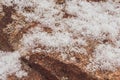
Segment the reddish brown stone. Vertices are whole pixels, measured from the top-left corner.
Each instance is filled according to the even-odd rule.
[[[40,54],[34,54],[36,55],[31,55],[29,60],[25,59],[27,58],[22,58],[22,60],[26,63],[33,69],[39,73],[43,76],[48,80],[63,80],[61,79],[65,80],[63,79],[68,80],[97,80],[97,79],[93,77],[89,74],[88,74],[81,69],[76,66],[73,64],[67,64],[60,61],[56,59],[50,57],[43,54],[39,55]]]

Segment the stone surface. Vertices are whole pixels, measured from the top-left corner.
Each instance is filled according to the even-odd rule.
[[[44,54],[34,54],[30,56],[29,60],[25,59],[27,58],[22,58],[22,61],[26,63],[26,64],[30,66],[30,68],[31,68],[36,71],[40,74],[46,78],[46,80],[96,80],[98,79],[92,76],[92,75],[85,72],[81,69],[75,65],[73,64],[71,64],[67,63],[69,64],[60,61],[56,59],[50,57]]]
[[[89,63],[88,60],[88,58],[92,56],[91,54],[93,51],[98,42],[97,41],[93,41],[89,39],[88,38],[88,43],[89,43],[87,47],[84,47],[87,49],[87,53],[89,53],[89,56],[85,56],[78,54],[73,54],[75,55],[70,54],[69,56],[71,56],[71,55],[75,57],[76,61],[73,60],[75,58],[73,58],[71,62],[70,61],[69,57],[67,57],[68,59],[68,61],[62,60],[62,58],[60,58],[60,54],[55,52],[52,52],[55,54],[47,53],[49,54],[41,53],[32,53],[29,55],[22,56],[21,61],[22,61],[23,69],[24,69],[28,72],[28,76],[24,77],[20,79],[16,77],[15,78],[15,74],[9,76],[8,79],[9,80],[119,80],[120,78],[120,70],[118,69],[119,70],[115,72],[105,71],[98,71],[91,73],[87,72],[84,68],[87,63]],[[7,51],[13,51],[19,49],[19,41],[23,35],[25,33],[31,28],[41,23],[33,22],[25,22],[24,17],[19,14],[14,14],[16,13],[12,7],[3,6],[3,9],[4,15],[0,14],[0,50]],[[44,31],[48,33],[52,33],[52,29],[51,28],[43,27]],[[19,24],[27,27],[24,27],[20,30],[16,29],[15,25],[16,26],[17,25]],[[74,16],[66,13],[65,14],[62,18],[66,18]],[[62,4],[66,1],[64,0],[57,0],[58,5],[59,4]],[[102,42],[106,43],[108,41],[106,40]],[[93,0],[98,2],[100,0]],[[25,58],[28,57],[30,58]]]

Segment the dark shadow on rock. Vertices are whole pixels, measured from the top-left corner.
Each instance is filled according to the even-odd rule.
[[[34,70],[36,70],[39,74],[43,74],[41,75],[43,76],[48,80],[63,80],[61,79],[66,80],[97,80],[97,78],[95,78],[89,74],[85,72],[81,69],[76,66],[77,65],[71,64],[67,64],[60,61],[56,59],[54,59],[50,57],[43,54],[42,55],[36,54],[33,55],[32,54],[29,60],[25,59],[27,58],[22,58],[22,60]]]
[[[8,36],[10,35],[8,35],[3,32],[3,28],[6,28],[8,24],[12,23],[13,21],[13,19],[11,17],[12,13],[15,12],[15,11],[12,6],[8,7],[3,5],[3,11],[5,15],[4,15],[0,21],[0,50],[7,51],[13,51],[13,49],[8,40]]]

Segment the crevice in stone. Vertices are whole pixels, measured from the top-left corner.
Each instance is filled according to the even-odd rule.
[[[89,74],[83,71],[75,65],[73,64],[67,64],[60,61],[49,56],[42,54],[36,54],[38,53],[31,55],[29,60],[25,59],[27,58],[22,58],[22,61],[26,63],[28,65],[33,69],[40,73],[40,74],[44,74],[42,75],[48,79],[46,80],[62,80],[62,78],[67,78],[67,80],[97,80],[97,78],[95,78]]]
[[[7,51],[14,51],[8,40],[8,36],[10,35],[8,35],[3,32],[3,28],[6,28],[8,24],[12,23],[13,21],[13,19],[11,17],[12,13],[16,11],[14,10],[13,6],[10,6],[8,7],[4,5],[1,7],[3,7],[3,11],[5,15],[4,15],[0,21],[0,50]]]

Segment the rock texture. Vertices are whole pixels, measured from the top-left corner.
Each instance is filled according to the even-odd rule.
[[[28,61],[26,58],[22,58],[23,62],[24,62],[28,65],[34,70],[41,74],[41,75],[45,77],[46,80],[97,80],[97,78],[95,78],[90,74],[88,74],[78,67],[76,65],[62,62],[58,60],[44,54],[40,54],[38,53],[34,55],[31,55]]]
[[[28,51],[29,54],[26,53],[28,52],[23,51],[23,52],[21,51],[21,54],[23,54],[20,59],[22,65],[22,69],[24,69],[28,74],[28,75],[21,78],[16,77],[15,74],[12,74],[8,76],[7,80],[120,80],[120,69],[114,72],[105,70],[101,71],[102,70],[98,70],[94,72],[90,72],[86,70],[85,71],[85,66],[89,63],[89,59],[92,57],[92,53],[97,44],[100,43],[100,42],[91,38],[87,38],[87,41],[88,45],[84,47],[89,55],[85,55],[73,53],[67,53],[67,58],[64,54],[62,57],[59,53],[59,52],[54,51],[50,52],[35,52],[31,50]],[[12,52],[16,50],[20,51],[21,49],[20,49],[21,47],[20,40],[27,31],[32,28],[37,26],[38,25],[42,26],[44,32],[50,34],[52,33],[52,29],[48,27],[43,26],[41,23],[37,22],[34,21],[30,22],[25,21],[25,17],[23,15],[19,14],[14,10],[14,6],[9,6],[2,5],[3,11],[4,12],[0,13],[0,50],[4,51],[8,51]],[[67,13],[65,13],[63,17],[64,18],[65,18],[78,17]],[[56,3],[59,4],[64,4],[65,2],[65,0],[56,0]],[[45,46],[38,45],[35,49],[41,48],[39,49],[44,49],[47,47]],[[111,41],[107,40],[103,40],[103,43],[111,43]],[[99,0],[89,0],[87,1],[92,1],[99,2]],[[19,26],[26,26],[19,29],[17,27]],[[31,10],[27,9],[29,8],[28,6],[26,9],[29,13]],[[102,0],[104,1],[106,0]]]

